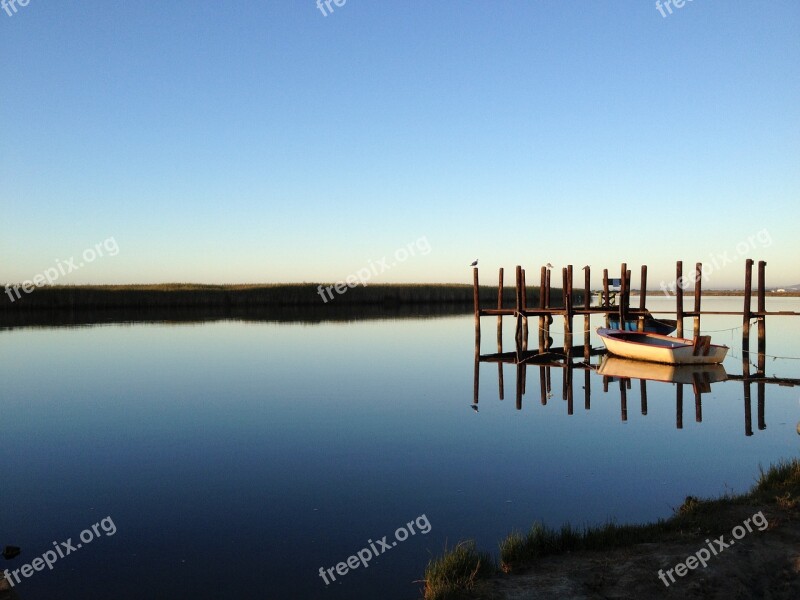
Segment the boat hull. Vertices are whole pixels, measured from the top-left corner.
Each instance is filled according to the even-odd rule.
[[[692,340],[671,337],[652,333],[632,332],[599,328],[597,332],[609,353],[624,358],[669,364],[717,364],[723,362],[728,350],[728,346],[710,345],[707,353],[702,353],[695,354]]]

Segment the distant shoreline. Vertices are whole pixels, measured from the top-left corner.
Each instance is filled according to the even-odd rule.
[[[194,322],[227,320],[294,322],[350,321],[366,319],[428,317],[473,314],[473,287],[468,284],[427,284],[339,285],[338,292],[333,284],[305,283],[301,284],[236,285],[168,284],[146,285],[71,286],[42,286],[20,294],[12,301],[0,286],[0,327],[7,328],[32,326],[71,325],[129,322]],[[481,305],[497,305],[497,287],[481,286],[479,293]],[[512,307],[515,300],[515,289],[506,286],[503,296],[504,307]],[[538,288],[528,287],[528,303],[538,302]],[[560,289],[551,291],[551,301],[560,305],[564,302]]]

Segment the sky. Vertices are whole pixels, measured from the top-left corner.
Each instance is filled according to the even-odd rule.
[[[439,1],[352,0],[320,10],[314,0],[174,0],[147,3],[116,0],[30,1],[23,7],[18,1],[0,14],[0,282],[20,282],[49,271],[53,283],[218,283],[333,282],[367,268],[371,282],[471,282],[470,262],[479,257],[482,281],[495,282],[497,266],[509,272],[519,263],[536,274],[541,264],[591,266],[596,284],[604,267],[617,274],[623,260],[638,275],[640,264],[648,264],[650,288],[673,278],[677,259],[690,271],[699,260],[708,267],[706,287],[742,287],[744,258],[767,261],[768,286],[800,284],[798,228],[800,216],[800,3],[793,0],[763,2],[692,0],[660,10],[649,0],[605,2],[443,0]]]

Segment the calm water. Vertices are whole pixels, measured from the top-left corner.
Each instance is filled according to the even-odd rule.
[[[600,375],[592,374],[591,410],[584,409],[583,372],[574,371],[574,415],[562,399],[561,370],[552,369],[552,396],[541,405],[538,368],[530,368],[521,411],[514,401],[515,367],[504,366],[505,400],[498,400],[497,365],[481,364],[479,413],[473,410],[473,330],[471,317],[316,325],[225,322],[197,325],[118,325],[78,328],[0,331],[0,424],[3,474],[0,543],[22,546],[23,555],[0,566],[18,568],[85,529],[109,515],[117,533],[101,536],[17,585],[21,600],[164,597],[185,598],[415,598],[428,556],[463,537],[475,537],[482,548],[494,550],[500,537],[537,519],[552,525],[644,520],[667,516],[687,496],[746,491],[762,464],[799,454],[800,388],[766,385],[763,430],[758,427],[755,383],[751,406],[752,435],[746,435],[743,383],[735,381],[716,382],[702,398],[702,422],[696,422],[692,387],[685,386],[682,430],[676,427],[675,385],[648,381],[648,415],[641,415],[637,381],[628,393],[626,422],[621,419],[619,384],[604,392]],[[396,529],[424,514],[431,527],[327,586],[318,574],[386,535],[392,541]],[[775,317],[767,322],[767,353],[800,357],[800,317]],[[703,328],[732,349],[724,365],[729,374],[741,374],[741,330],[719,331],[741,325],[736,317],[704,317]],[[768,358],[767,374],[800,379],[800,361]],[[493,318],[484,322],[483,353],[496,352]],[[703,307],[737,310],[741,301],[709,297]],[[798,299],[774,299],[769,310],[800,310]],[[552,335],[560,346],[557,318]],[[509,318],[506,341],[513,336]]]

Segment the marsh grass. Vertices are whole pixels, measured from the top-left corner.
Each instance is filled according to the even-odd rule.
[[[453,600],[461,597],[464,592],[472,590],[477,580],[483,577],[491,576],[497,569],[496,563],[491,555],[485,552],[477,552],[475,541],[462,541],[449,551],[446,547],[441,557],[431,559],[425,571],[425,599],[430,600]]]
[[[765,471],[761,467],[759,477],[756,486],[756,491],[769,493],[786,491],[791,488],[800,486],[800,460],[796,459],[789,461],[782,461]]]
[[[595,527],[576,528],[568,523],[557,530],[536,522],[526,534],[515,530],[499,543],[499,570],[508,573],[529,566],[542,557],[568,552],[587,550],[601,551],[641,543],[661,542],[701,533],[726,530],[730,525],[730,517],[723,509],[738,505],[746,506],[772,504],[784,509],[793,510],[800,504],[800,459],[791,459],[772,466],[765,471],[760,468],[760,475],[750,492],[740,495],[727,494],[713,499],[700,499],[689,495],[675,511],[672,517],[647,524],[620,525],[611,522]],[[426,600],[458,598],[460,593],[474,588],[480,578],[497,574],[487,568],[493,564],[488,558],[481,559],[482,568],[470,571],[469,566],[475,566],[479,555],[473,541],[464,546],[460,544],[440,557],[431,560],[426,571]]]
[[[338,294],[333,288],[327,295],[324,290],[329,284],[316,283],[210,285],[198,284],[172,283],[147,285],[63,286],[58,285],[37,287],[27,294],[22,292],[19,298],[14,297],[13,292],[1,293],[0,298],[0,311],[15,311],[45,309],[94,309],[117,308],[139,309],[165,307],[210,307],[214,306],[243,307],[283,306],[312,306],[322,308],[345,305],[381,305],[445,303],[471,306],[473,302],[473,285],[457,284],[379,284],[357,285]],[[497,289],[491,286],[480,286],[479,295],[483,307],[496,307]],[[513,306],[515,293],[513,288],[507,286],[504,290],[505,307]],[[538,288],[529,286],[527,292],[529,306],[538,303]],[[561,289],[552,289],[552,302],[557,306],[564,302]],[[323,288],[321,296],[319,286]]]

